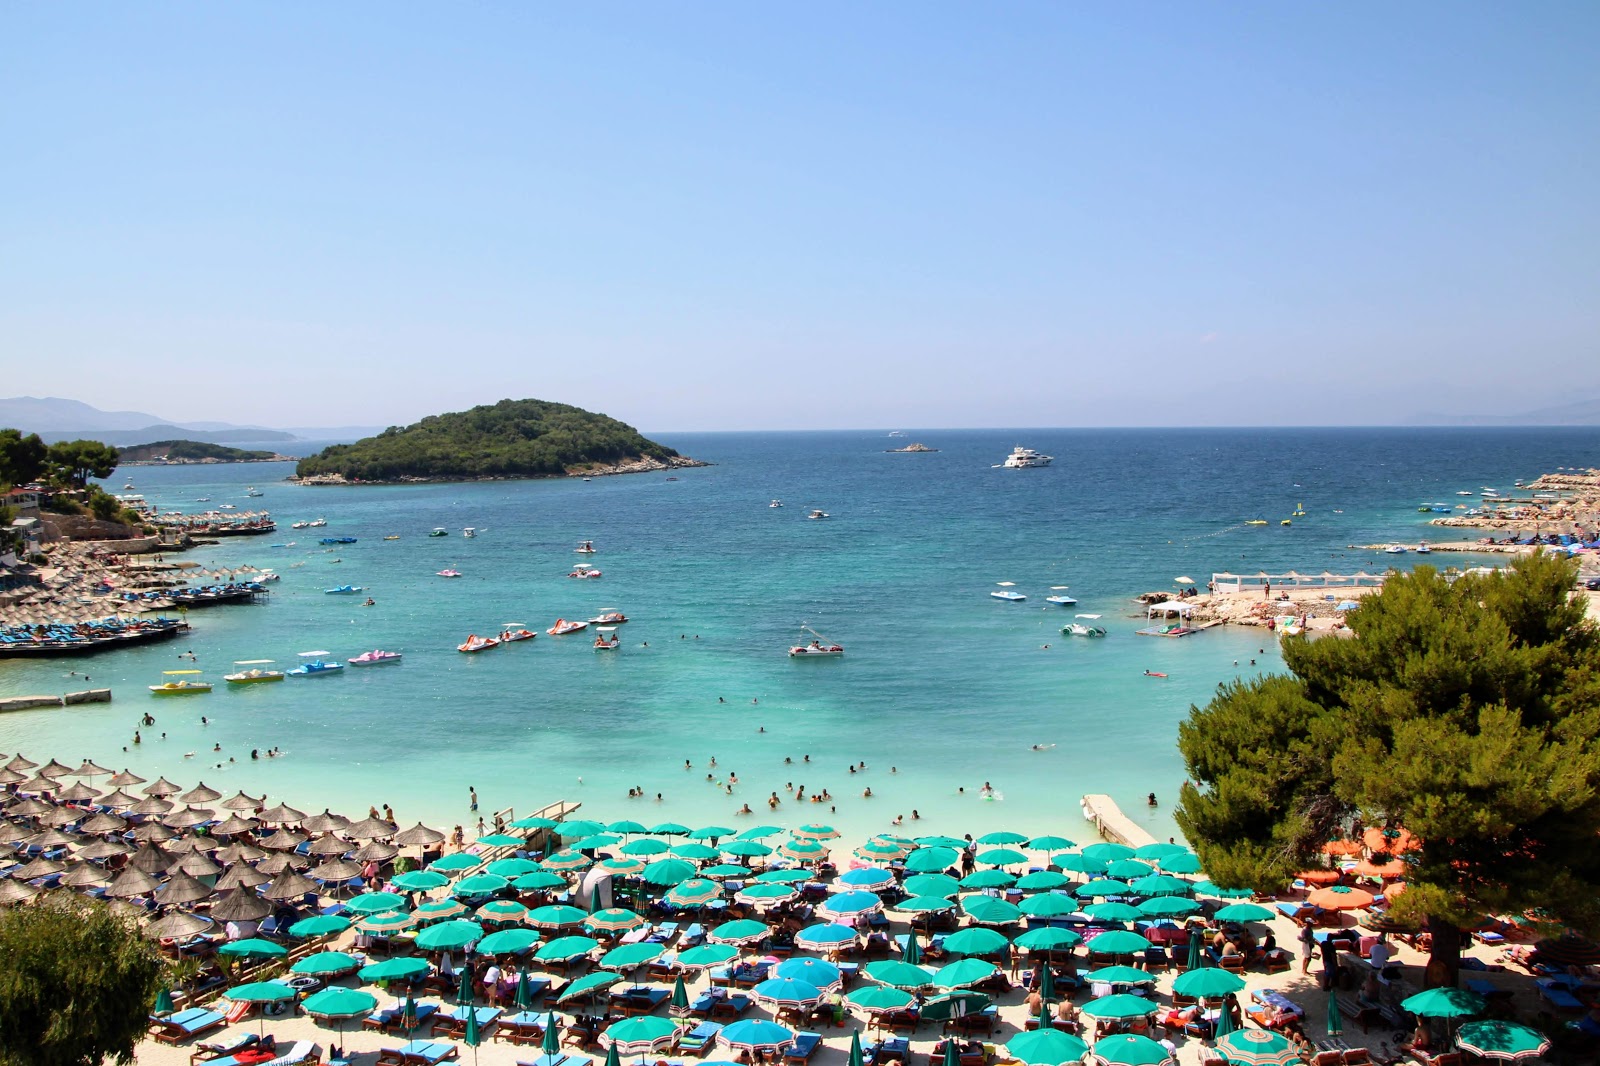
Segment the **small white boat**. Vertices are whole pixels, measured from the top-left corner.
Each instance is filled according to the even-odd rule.
[[[301,666],[288,671],[288,675],[294,677],[303,677],[324,676],[342,672],[346,668],[343,663],[326,661],[325,657],[331,653],[324,650],[297,653],[299,657],[306,660]]]
[[[576,565],[572,571],[567,575],[569,578],[586,579],[597,579],[602,577],[602,570],[582,563]]]
[[[304,529],[309,527],[310,523],[305,520],[300,520],[291,524],[291,529]]]
[[[148,686],[153,695],[161,696],[174,695],[188,695],[209,693],[213,686],[207,682],[189,679],[187,675],[198,675],[202,672],[198,669],[162,671],[165,676],[178,676],[180,680],[170,680],[158,685]]]
[[[1407,550],[1404,546],[1396,544],[1391,544],[1384,549],[1384,552],[1388,554],[1404,554]]]
[[[1426,541],[1421,541],[1416,549],[1416,553],[1421,554],[1431,554],[1433,550],[1427,543]]]
[[[1057,594],[1046,597],[1046,602],[1064,606],[1072,606],[1076,605],[1078,601],[1066,593],[1068,587],[1064,586],[1052,586],[1051,590]]]
[[[773,499],[769,504],[769,508],[781,508],[784,506],[781,500]]]
[[[1049,465],[1053,461],[1053,457],[1042,454],[1034,450],[1017,445],[1003,463],[1002,467],[1010,469],[1044,467]]]
[[[135,486],[133,482],[129,480],[124,486],[124,490],[134,490]]]
[[[375,649],[347,659],[348,664],[357,667],[365,667],[397,664],[401,662],[403,657],[401,653]]]
[[[458,646],[458,652],[473,653],[478,652],[499,646],[501,642],[498,638],[486,638],[471,634],[467,640]]]
[[[619,611],[612,609],[603,609],[599,615],[588,620],[591,624],[602,625],[613,625],[623,624],[629,621],[626,615]]]
[[[462,576],[460,572],[450,568],[436,572],[436,576],[447,578],[458,578]]]
[[[1021,602],[1026,600],[1027,596],[1014,590],[1015,582],[1004,581],[996,583],[1002,588],[990,593],[990,597],[1010,602]]]
[[[499,636],[501,643],[511,643],[534,639],[536,634],[525,628],[524,623],[518,622],[502,623],[503,630]]]
[[[802,626],[799,640],[796,645],[790,647],[788,653],[790,657],[806,658],[829,657],[838,657],[844,655],[844,648],[840,645],[827,640],[819,633],[807,626]],[[807,641],[807,634],[812,638]]]
[[[615,627],[597,627],[597,635],[593,645],[595,650],[615,650],[620,647],[620,639],[615,636]]]
[[[582,621],[569,621],[564,619],[558,619],[555,624],[547,629],[547,634],[553,636],[564,635],[580,631],[587,628],[589,623]]]
[[[1077,614],[1074,619],[1083,620],[1090,620],[1087,622],[1075,621],[1062,628],[1063,634],[1085,637],[1103,637],[1107,635],[1104,628],[1094,623],[1102,616],[1098,614]]]
[[[469,538],[473,538],[477,536],[477,531],[475,527],[465,527],[462,532],[463,537]]]
[[[284,672],[275,670],[264,670],[259,667],[273,664],[273,660],[251,660],[235,661],[234,665],[247,668],[224,676],[224,681],[237,685],[278,682],[283,680],[285,676]]]
[[[1469,497],[1475,495],[1471,491],[1465,490],[1460,490],[1455,495]]]
[[[246,496],[254,498],[263,497],[264,493],[253,486],[249,486],[246,491]]]
[[[327,520],[323,517],[320,516],[307,524],[312,528],[325,527],[327,524]]]
[[[817,520],[827,519],[832,518],[830,514],[820,509],[813,509],[807,516],[808,519]]]
[[[590,540],[584,540],[573,550],[577,553],[586,554],[593,554],[597,551]]]

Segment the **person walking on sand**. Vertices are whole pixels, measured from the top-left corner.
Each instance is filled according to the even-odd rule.
[[[1299,943],[1302,975],[1308,975],[1311,962],[1315,948],[1315,939],[1312,918],[1308,917],[1302,923],[1297,938]]]

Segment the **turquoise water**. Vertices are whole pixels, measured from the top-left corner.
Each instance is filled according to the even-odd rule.
[[[1140,637],[1135,593],[1223,570],[1353,571],[1394,561],[1347,546],[1428,535],[1416,505],[1562,466],[1593,464],[1600,431],[1468,430],[911,431],[903,441],[874,433],[661,435],[663,441],[717,465],[666,476],[373,488],[296,488],[278,465],[133,468],[117,473],[162,508],[265,504],[281,522],[275,537],[236,539],[189,554],[207,566],[273,566],[284,576],[263,606],[194,610],[188,640],[75,661],[0,664],[0,693],[20,694],[84,687],[74,669],[115,690],[113,705],[0,715],[0,751],[96,762],[338,810],[389,802],[402,820],[465,821],[467,785],[476,786],[485,811],[576,798],[598,817],[730,824],[747,801],[763,824],[827,820],[854,834],[878,830],[917,809],[928,832],[995,828],[1084,834],[1077,797],[1106,791],[1161,837],[1183,768],[1173,742],[1177,723],[1224,680],[1281,663],[1262,630],[1220,629],[1178,641]],[[344,658],[377,646],[405,652],[403,665],[229,691],[219,680],[235,659],[272,658],[287,668],[300,650],[326,649]],[[628,613],[620,652],[595,653],[588,634],[553,639],[542,632],[558,617],[589,618],[605,607]],[[217,692],[161,701],[145,691],[190,648]],[[844,660],[792,661],[784,654],[803,621],[849,648]],[[454,645],[509,621],[526,622],[539,639],[466,657]],[[1076,612],[1100,613],[1111,634],[1101,642],[1061,636],[1058,629]],[[994,470],[1015,443],[1057,456],[1047,470]],[[600,581],[568,580],[579,539],[596,541]],[[837,810],[789,799],[789,783],[832,792]],[[1011,606],[987,596],[999,580],[1013,580],[1029,601]],[[345,583],[368,586],[376,607],[321,591]],[[1044,604],[1051,585],[1070,585],[1076,609]],[[137,718],[148,709],[159,723],[126,753]],[[884,454],[913,439],[941,449],[936,455]],[[356,535],[360,542],[324,552],[319,535]],[[291,520],[327,515],[327,529],[290,531]],[[251,763],[248,751],[276,746],[287,756]],[[1276,524],[1302,503],[1309,514],[1287,529]],[[704,779],[740,778],[733,797]],[[825,523],[805,520],[812,506],[833,513]],[[786,802],[773,814],[763,804],[773,790]],[[249,483],[267,492],[259,502],[242,497]],[[988,780],[1004,798],[977,797]]]

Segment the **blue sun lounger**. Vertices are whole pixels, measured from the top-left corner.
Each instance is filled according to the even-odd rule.
[[[783,1062],[788,1063],[806,1063],[816,1052],[822,1041],[820,1034],[809,1032],[801,1032],[796,1034],[794,1041],[783,1049]]]
[[[197,1007],[187,1009],[164,1018],[150,1017],[151,1035],[160,1043],[174,1044],[225,1025],[227,1020],[222,1013]]]

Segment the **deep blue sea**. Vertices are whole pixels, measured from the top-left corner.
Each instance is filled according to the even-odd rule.
[[[920,812],[919,831],[1014,829],[1083,835],[1078,796],[1106,791],[1163,838],[1183,767],[1174,742],[1177,723],[1225,679],[1281,665],[1263,630],[1219,629],[1177,641],[1140,637],[1136,593],[1225,570],[1358,571],[1394,561],[1350,545],[1428,536],[1417,506],[1562,467],[1596,464],[1600,429],[1043,430],[669,434],[657,438],[713,466],[666,475],[398,487],[303,488],[284,483],[289,464],[127,468],[106,482],[116,492],[127,479],[161,508],[266,505],[281,524],[275,537],[233,539],[189,554],[206,566],[270,566],[283,576],[264,605],[191,611],[188,640],[81,660],[0,664],[0,693],[45,692],[110,684],[113,705],[0,714],[0,751],[76,760],[279,797],[303,809],[392,803],[400,820],[465,821],[467,786],[476,786],[484,811],[578,798],[596,818],[729,824],[746,801],[764,824],[825,820],[859,835]],[[377,646],[404,652],[403,665],[231,690],[220,682],[234,660],[268,658],[287,668],[307,649],[349,656]],[[555,639],[542,632],[559,617],[587,618],[608,607],[628,614],[620,652],[594,652],[590,633]],[[218,690],[208,696],[156,700],[145,690],[189,648]],[[540,631],[537,639],[468,657],[455,644],[514,620]],[[849,649],[843,660],[793,661],[785,653],[804,622]],[[1100,613],[1111,635],[1097,642],[1059,633],[1073,613]],[[602,580],[568,580],[580,539],[595,541]],[[1057,457],[1046,469],[995,469],[1018,443]],[[831,805],[794,804],[785,784],[833,793]],[[346,583],[368,586],[376,605],[322,591]],[[1007,580],[1030,599],[1014,606],[987,594]],[[158,718],[140,746],[123,750],[146,710]],[[1043,602],[1061,584],[1081,601],[1069,610]],[[324,551],[318,535],[355,535],[359,543]],[[291,531],[291,521],[321,515],[327,529]],[[284,758],[251,762],[248,751],[276,746]],[[937,454],[886,454],[914,440]],[[773,814],[763,804],[772,791],[786,802]],[[1000,798],[978,798],[987,780]],[[1278,525],[1302,504],[1307,516]]]

